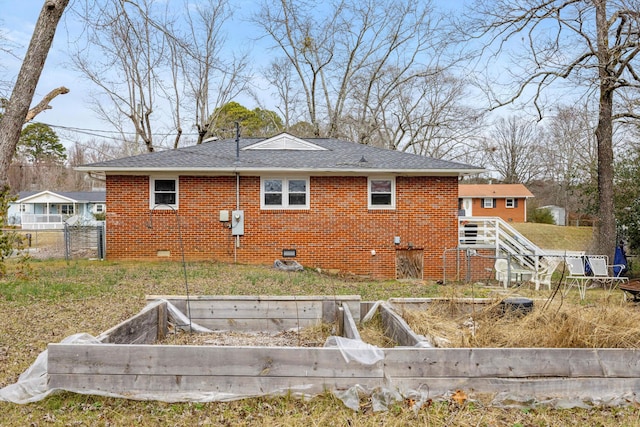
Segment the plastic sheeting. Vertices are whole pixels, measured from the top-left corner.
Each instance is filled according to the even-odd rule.
[[[32,365],[20,375],[17,382],[0,389],[0,401],[24,404],[41,400],[58,390],[48,388],[48,373],[47,366],[48,354],[46,350],[40,353]],[[169,319],[176,329],[182,329],[200,333],[212,332],[211,330],[190,321],[188,317],[168,301],[164,300],[167,304]],[[78,333],[63,339],[60,343],[71,344],[101,344],[101,336],[97,338],[87,333]],[[110,394],[95,390],[96,391],[82,391],[82,393],[116,397],[130,397]],[[134,396],[133,398],[153,400],[163,400],[160,395],[150,396]],[[225,399],[225,396],[215,396],[217,400]],[[174,401],[173,398],[167,401]],[[198,400],[194,395],[194,400]]]
[[[173,323],[175,328],[187,331],[201,333],[209,333],[214,332],[207,328],[197,324],[193,322],[183,313],[167,300],[160,300],[166,302],[168,310],[169,317],[169,321]]]
[[[38,401],[43,399],[57,390],[49,389],[47,384],[48,380],[47,363],[47,351],[45,350],[38,356],[33,364],[24,372],[19,377],[18,381],[15,383],[0,389],[0,401],[4,401],[22,404]],[[84,333],[80,333],[65,338],[60,342],[70,344],[100,344],[100,341],[91,335]]]
[[[340,351],[346,363],[354,362],[367,365],[372,365],[385,358],[383,350],[379,348],[361,341],[338,336],[329,336],[325,342],[324,347],[337,347]]]
[[[302,271],[305,269],[304,268],[301,264],[294,260],[275,260],[274,263],[274,268],[284,271]]]

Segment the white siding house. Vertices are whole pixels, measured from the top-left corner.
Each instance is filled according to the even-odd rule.
[[[8,220],[10,225],[19,225],[24,229],[63,229],[65,223],[93,223],[96,219],[95,215],[104,214],[106,210],[106,195],[105,191],[85,192],[64,192],[43,191],[39,192],[22,192],[17,196],[17,200],[10,204],[8,211]]]

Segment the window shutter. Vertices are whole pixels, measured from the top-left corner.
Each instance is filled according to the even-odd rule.
[[[493,204],[492,207],[495,208],[497,207],[497,199],[494,198],[493,200]]]
[[[518,200],[516,197],[514,200],[514,207],[517,208],[518,206]]]

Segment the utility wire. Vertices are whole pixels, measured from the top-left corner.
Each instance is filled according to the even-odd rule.
[[[105,138],[113,138],[124,136],[134,136],[137,134],[134,132],[124,132],[112,130],[107,130],[93,129],[72,127],[60,125],[54,125],[41,122],[37,122],[39,123],[55,129],[59,129],[83,134]],[[175,132],[171,132],[169,133],[154,133],[154,135],[161,136],[171,136],[175,135]],[[198,133],[183,133],[182,136],[198,136]],[[115,134],[116,136],[110,136]]]

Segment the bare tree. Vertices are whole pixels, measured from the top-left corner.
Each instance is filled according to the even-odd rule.
[[[577,200],[572,196],[572,192],[580,185],[591,182],[597,182],[596,170],[597,160],[597,143],[594,131],[596,125],[595,118],[597,114],[589,108],[589,104],[585,105],[563,106],[558,108],[556,114],[549,118],[547,125],[547,136],[542,152],[546,161],[542,166],[546,166],[546,173],[549,179],[557,186],[554,190],[554,203],[564,206],[569,210],[578,211],[580,207]]]
[[[5,111],[0,120],[0,193],[5,200],[9,187],[8,171],[18,143],[23,125],[27,116],[33,96],[57,28],[58,23],[68,3],[68,0],[46,0],[41,11],[28,48],[10,98],[5,107]]]
[[[382,108],[399,88],[412,79],[424,76],[429,69],[426,63],[438,61],[443,45],[441,35],[435,31],[436,23],[432,20],[433,12],[429,2],[417,0],[372,0],[364,2],[357,0],[344,0],[330,5],[323,2],[283,0],[265,0],[259,14],[254,17],[254,22],[261,27],[293,66],[306,103],[309,122],[314,126],[316,135],[345,136],[343,124],[347,123],[351,132],[355,132],[359,143],[368,143],[383,125],[379,121]]]
[[[527,184],[533,180],[540,177],[542,172],[540,166],[541,160],[539,156],[541,136],[535,122],[527,121],[516,116],[511,116],[507,118],[501,118],[497,120],[489,137],[484,143],[487,162],[493,169],[501,175],[502,183],[522,183]]]
[[[598,155],[598,215],[600,220],[596,245],[600,253],[613,256],[616,243],[616,232],[613,201],[613,120],[623,117],[638,118],[634,111],[614,111],[614,94],[622,92],[636,92],[640,87],[640,79],[636,71],[637,55],[640,50],[640,10],[636,1],[628,0],[553,0],[549,1],[527,0],[478,0],[470,10],[474,10],[460,29],[473,37],[473,46],[478,47],[477,37],[486,40],[486,52],[492,63],[496,65],[495,57],[513,47],[509,54],[521,52],[509,66],[513,72],[511,78],[516,84],[510,95],[494,100],[494,106],[507,104],[529,94],[539,112],[543,110],[543,91],[548,88],[559,89],[558,81],[572,79],[575,86],[598,94],[598,122],[595,130]]]
[[[154,128],[152,116],[158,107],[162,83],[159,73],[165,70],[166,60],[173,52],[168,48],[164,33],[159,28],[158,21],[166,28],[169,26],[166,10],[154,0],[141,0],[134,2],[115,0],[107,0],[103,2],[87,1],[84,9],[79,15],[86,25],[87,46],[72,54],[73,62],[83,75],[100,89],[99,96],[106,96],[108,103],[104,102],[97,96],[93,107],[98,115],[125,135],[122,118],[127,117],[127,123],[135,129],[136,138],[141,140],[147,151],[151,152],[155,150],[154,134],[158,130]]]
[[[0,53],[14,58],[18,58],[14,51],[18,46],[7,34],[4,28],[0,28]],[[0,108],[4,108],[1,106],[6,102],[13,85],[11,80],[3,74],[0,74]],[[6,69],[5,64],[0,63],[0,71],[4,72]],[[1,19],[0,24],[3,22]]]
[[[185,1],[186,18],[188,30],[180,44],[184,49],[184,55],[180,55],[180,67],[193,103],[194,122],[198,135],[197,143],[200,144],[209,134],[210,126],[217,118],[210,116],[215,110],[231,100],[246,88],[249,79],[245,76],[248,66],[248,54],[225,54],[226,36],[222,28],[232,15],[232,11],[227,0],[206,0],[205,2],[192,5]],[[224,59],[226,55],[229,59]]]
[[[157,137],[174,135],[173,143],[166,143],[176,149],[181,139],[186,122],[191,121],[185,112],[194,114],[192,123],[198,131],[198,144],[206,137],[211,119],[210,110],[222,105],[245,89],[248,80],[244,73],[248,65],[247,54],[224,59],[225,38],[222,28],[232,14],[227,0],[206,0],[195,4],[185,1],[183,8],[171,8],[170,2],[159,0],[94,0],[87,3],[81,15],[87,28],[87,47],[74,53],[73,59],[76,66],[98,89],[93,107],[101,117],[122,132],[123,140],[127,139],[126,128],[135,128],[136,141],[142,141],[147,151],[153,151],[164,142]],[[167,128],[165,124],[173,121],[173,126]],[[95,51],[101,52],[97,61]]]
[[[301,93],[297,88],[295,77],[293,74],[293,68],[291,62],[285,58],[277,58],[271,62],[270,66],[262,72],[265,77],[275,91],[273,94],[278,103],[277,109],[283,118],[285,130],[290,131],[291,127],[303,119],[303,115],[299,114],[300,106],[303,103]]]
[[[411,79],[394,91],[387,104],[381,107],[379,122],[383,124],[377,131],[380,144],[389,148],[437,158],[445,158],[451,160],[469,159],[470,151],[474,151],[475,145],[471,144],[484,127],[484,111],[466,104],[469,97],[465,81],[449,73],[436,70],[419,78]]]
[[[264,30],[293,66],[298,77],[298,81],[304,93],[309,120],[313,126],[315,135],[320,136],[321,107],[320,100],[321,71],[330,63],[334,56],[337,27],[336,21],[341,10],[341,6],[336,7],[324,18],[314,10],[311,2],[265,0],[260,11],[254,18],[254,22]]]
[[[56,32],[57,26],[64,11],[68,4],[68,0],[45,0],[34,29],[30,43],[24,58],[9,100],[4,105],[5,111],[0,120],[0,265],[0,274],[5,272],[4,260],[13,250],[15,243],[15,239],[12,233],[3,231],[8,219],[6,215],[11,198],[10,191],[9,170],[20,136],[22,127],[25,122],[36,88]]]

